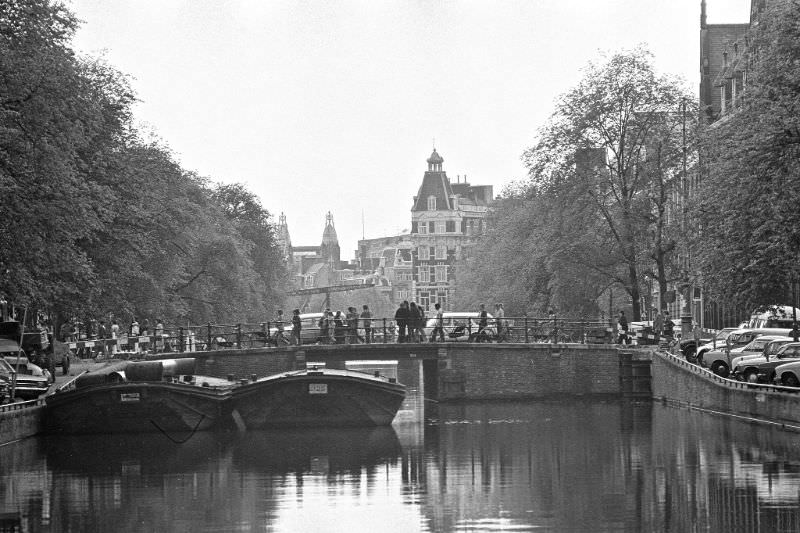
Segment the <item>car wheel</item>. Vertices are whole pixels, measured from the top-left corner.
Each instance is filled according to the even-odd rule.
[[[691,362],[695,362],[696,346],[692,344],[687,346],[683,349],[683,354],[687,361]]]
[[[727,364],[723,362],[719,361],[712,364],[711,371],[721,377],[728,377],[729,373],[729,368]]]
[[[752,383],[757,383],[758,381],[758,374],[756,370],[750,369],[751,370],[746,370],[743,374],[743,378],[745,382]]]
[[[782,376],[782,384],[786,386],[793,387],[800,387],[800,381],[797,376],[792,373],[789,373]]]

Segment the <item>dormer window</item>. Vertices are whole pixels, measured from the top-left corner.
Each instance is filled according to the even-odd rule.
[[[429,196],[427,200],[427,209],[430,211],[435,211],[436,209],[436,197],[434,196]]]

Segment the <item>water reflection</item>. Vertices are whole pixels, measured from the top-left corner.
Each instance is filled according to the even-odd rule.
[[[439,405],[435,422],[366,430],[284,431],[215,434],[201,432],[179,445],[158,434],[119,437],[93,436],[30,439],[0,448],[0,531],[563,531],[800,531],[800,435],[775,428],[660,405],[586,402],[515,402]]]

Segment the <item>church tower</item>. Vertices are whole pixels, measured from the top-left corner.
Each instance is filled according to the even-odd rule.
[[[332,265],[335,270],[339,267],[340,259],[340,248],[336,231],[334,226],[332,213],[328,212],[326,216],[326,225],[323,233],[322,242],[320,248],[320,255],[323,261]]]
[[[285,214],[282,212],[279,217],[279,221],[276,230],[276,241],[281,252],[281,256],[288,264],[292,264],[293,261],[292,246]]]

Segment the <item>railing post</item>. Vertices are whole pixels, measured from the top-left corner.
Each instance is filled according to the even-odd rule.
[[[241,342],[242,338],[242,330],[241,323],[237,323],[236,328],[237,348],[240,349],[242,348]]]
[[[468,322],[467,326],[468,332],[468,340],[471,339],[472,335],[472,329],[471,318],[469,317],[467,317]]]
[[[179,327],[179,352],[183,352],[185,351],[184,346],[184,329],[183,327]]]
[[[528,344],[529,342],[529,333],[528,322],[528,318],[526,315],[524,318],[524,323],[525,343]]]
[[[265,346],[268,345],[269,337],[268,331],[266,323],[261,323],[262,336],[263,340],[264,338]]]
[[[387,320],[385,317],[382,319],[383,327],[383,343],[386,344],[387,342]]]
[[[206,350],[211,350],[212,338],[212,326],[210,322],[207,325],[207,339]]]

